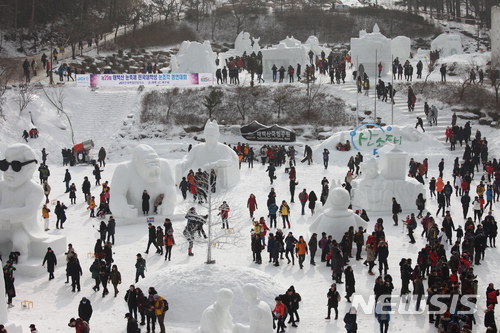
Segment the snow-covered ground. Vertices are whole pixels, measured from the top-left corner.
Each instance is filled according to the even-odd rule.
[[[267,253],[263,252],[263,265],[253,264],[249,235],[251,224],[245,203],[250,193],[255,193],[259,207],[255,217],[267,216],[266,199],[271,187],[276,188],[277,202],[289,200],[288,177],[283,167],[278,168],[276,184],[270,186],[264,166],[256,162],[253,169],[242,165],[240,183],[214,200],[228,200],[231,210],[229,222],[242,236],[233,244],[220,244],[212,248],[215,265],[205,265],[207,243],[198,237],[195,243],[194,257],[187,257],[187,245],[182,233],[185,223],[184,215],[189,207],[194,206],[203,213],[207,210],[191,200],[183,201],[179,191],[173,219],[176,243],[170,263],[157,254],[142,255],[147,261],[146,279],[136,284],[144,290],[153,285],[169,302],[170,308],[165,320],[167,332],[195,332],[204,308],[215,301],[216,290],[229,286],[235,293],[233,309],[234,322],[248,323],[247,306],[241,295],[241,285],[254,282],[262,291],[260,297],[272,307],[274,297],[292,285],[302,297],[299,328],[287,328],[288,332],[330,332],[345,329],[342,320],[325,321],[328,288],[332,281],[330,269],[316,257],[317,266],[310,266],[308,257],[303,270],[282,260],[279,268],[267,263]],[[122,332],[127,324],[123,316],[128,310],[123,297],[128,286],[134,282],[136,253],[145,251],[148,237],[145,216],[142,223],[134,224],[118,219],[114,259],[123,277],[117,299],[111,293],[104,298],[91,290],[93,283],[89,269],[93,259],[86,255],[93,252],[99,220],[90,218],[80,191],[84,175],[93,181],[91,166],[77,166],[68,168],[78,189],[77,203],[67,210],[68,219],[63,230],[55,230],[55,216],[51,216],[50,234],[66,236],[78,253],[83,271],[82,292],[72,293],[69,285],[65,283],[65,262],[61,259],[51,282],[46,275],[36,278],[16,276],[17,296],[14,301],[15,307],[9,310],[9,319],[21,325],[27,333],[29,324],[35,323],[40,332],[69,332],[68,319],[77,316],[78,303],[85,295],[92,303],[94,311],[90,324],[93,332]],[[99,89],[94,92],[86,88],[67,87],[65,108],[72,120],[76,142],[93,139],[97,149],[102,146],[108,150],[108,158],[102,181],[110,180],[118,163],[129,160],[131,150],[139,141],[131,138],[138,137],[139,95],[136,89]],[[40,130],[40,137],[27,143],[39,153],[44,146],[49,153],[48,162],[51,174],[49,181],[52,187],[51,199],[57,199],[69,204],[63,181],[65,169],[62,165],[61,148],[71,146],[71,136],[68,124],[41,95],[20,116],[9,90],[0,135],[2,146],[21,141],[22,130],[31,128],[30,110],[34,125]],[[418,99],[415,114],[407,114],[405,92],[399,92],[393,109],[395,130],[411,133],[419,141],[404,141],[401,148],[417,161],[429,158],[429,177],[438,175],[437,166],[441,158],[445,159],[445,180],[450,180],[453,160],[461,155],[462,149],[452,152],[443,143],[444,130],[451,121],[451,111],[445,106],[429,100],[440,108],[438,127],[430,128],[423,134],[414,131],[416,114],[422,114],[423,101]],[[319,152],[327,142],[307,141],[300,137],[295,144],[301,155],[304,144],[310,144],[315,152],[313,165],[297,164],[298,193],[303,188],[321,193],[320,180],[326,176],[330,181],[344,178],[347,171],[347,160],[357,152],[339,152],[334,149],[335,140],[330,140],[330,167],[324,170]],[[390,213],[376,215],[367,211],[370,217],[369,232],[378,217],[384,218],[390,251],[389,266],[398,295],[401,287],[398,263],[402,257],[416,259],[417,253],[425,244],[419,225],[415,234],[417,243],[412,246],[400,227],[393,227]],[[172,169],[186,153],[188,145],[197,143],[188,136],[183,139],[142,139],[140,143],[150,144],[161,157],[168,160]],[[364,110],[374,111],[375,98],[356,95],[354,83],[349,82],[344,85],[323,85],[326,92],[339,96],[352,106],[359,105],[359,115],[364,116]],[[485,261],[475,269],[479,283],[479,295],[483,297],[488,282],[498,283],[498,270],[496,263],[500,258],[496,249],[487,249]],[[436,332],[434,326],[428,324],[426,315],[391,315],[390,331],[403,331]],[[375,277],[367,275],[367,267],[351,258],[356,280],[356,293],[367,297],[372,294]],[[309,212],[304,216],[300,216],[300,203],[292,204],[291,220],[293,235],[309,238],[308,228],[313,219]],[[473,124],[473,132],[477,127],[488,138],[490,157],[498,156],[500,143],[494,129]],[[360,311],[358,315],[359,332],[377,332],[378,325],[374,316]],[[391,124],[391,105],[377,101],[377,115],[386,124]],[[460,200],[453,196],[451,211],[456,225],[462,224]],[[246,141],[241,137],[225,133],[220,140],[232,144]],[[481,332],[485,299],[480,297],[477,319]],[[339,309],[341,319],[351,306],[342,298]],[[433,214],[437,211],[436,201],[428,199],[427,209]],[[22,308],[19,303],[24,300],[34,301],[34,309]],[[360,151],[367,157],[372,154],[372,150],[364,147]],[[99,195],[99,187],[92,186],[92,195]],[[349,139],[348,131],[354,126],[344,128],[345,139]],[[433,73],[429,79],[439,80],[438,73]],[[155,217],[156,225],[161,225],[162,217]],[[340,138],[340,132],[327,132]],[[344,285],[339,285],[339,289],[344,296]],[[469,62],[464,57],[458,57],[464,63]],[[277,84],[266,84],[271,89]],[[406,210],[401,216],[412,213]],[[459,119],[458,124],[463,125],[464,121]]]

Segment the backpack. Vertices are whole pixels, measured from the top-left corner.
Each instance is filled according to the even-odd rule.
[[[82,333],[89,333],[90,331],[89,323],[86,321],[82,320],[82,322],[79,327]]]
[[[163,299],[164,307],[163,313],[164,312],[165,312],[169,310],[169,305],[167,300],[165,299]]]

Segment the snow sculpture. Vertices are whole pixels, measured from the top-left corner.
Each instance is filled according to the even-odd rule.
[[[235,41],[235,50],[237,54],[237,55],[241,56],[245,51],[247,55],[250,55],[252,51],[252,45],[249,33],[241,31],[238,35]]]
[[[9,333],[22,333],[22,328],[12,323],[8,323],[8,314],[7,301],[5,295],[6,295],[5,286],[5,282],[3,278],[2,278],[0,282],[0,323],[2,323],[5,327]],[[0,266],[3,267],[3,264],[1,260],[0,262]]]
[[[491,57],[493,64],[494,68],[498,69],[500,62],[500,6],[493,6],[491,9],[491,27],[490,31],[491,47]]]
[[[463,53],[461,40],[459,34],[442,33],[431,42],[431,51],[440,50],[440,57],[444,58],[456,54],[461,54]]]
[[[134,218],[138,216],[138,211],[142,206],[142,194],[145,189],[150,196],[150,207],[153,207],[154,201],[161,192],[165,195],[162,203],[159,207],[159,215],[169,215],[173,213],[175,202],[175,189],[173,175],[167,160],[159,157],[153,148],[144,144],[140,144],[134,148],[131,161],[119,164],[114,171],[111,183],[112,194],[110,197],[110,209],[115,217]]]
[[[292,36],[293,37],[288,37],[288,35],[285,39],[280,41],[279,44],[283,43],[288,47],[299,47],[302,45],[301,41],[296,39]]]
[[[325,53],[326,58],[332,50],[324,45],[320,46],[318,38],[315,36],[311,36],[306,40],[307,41],[303,44],[315,53],[314,54],[319,56],[323,50]]]
[[[225,188],[230,187],[237,183],[240,179],[238,164],[238,157],[234,151],[226,145],[218,142],[220,134],[217,122],[208,120],[205,126],[204,134],[206,142],[194,146],[191,150],[185,157],[182,162],[177,165],[176,170],[176,179],[177,183],[181,181],[182,177],[187,175],[188,171],[191,169],[196,171],[199,168],[208,172],[214,168],[217,175],[217,187],[221,187]]]
[[[197,42],[183,41],[176,56],[171,56],[171,63],[172,73],[215,73],[216,69],[215,61],[217,56],[212,50],[210,42],[205,40],[203,44]]]
[[[41,254],[46,252],[46,247],[51,246],[57,254],[64,252],[66,246],[64,237],[47,236],[38,223],[39,207],[44,197],[42,187],[34,182],[32,178],[38,164],[34,151],[27,144],[15,144],[8,147],[5,152],[5,159],[0,161],[0,168],[3,172],[3,179],[0,183],[0,251],[5,254],[15,251],[20,251],[19,263],[25,263],[31,255],[41,257]],[[17,269],[21,274],[33,272],[27,272]]]
[[[254,53],[255,51],[256,55],[260,49],[259,40],[260,42],[260,38],[261,37],[257,38],[252,37],[253,42],[252,49]]]
[[[361,164],[362,176],[352,181],[353,190],[351,190],[353,206],[376,212],[391,212],[392,208],[392,197],[395,197],[403,210],[415,210],[415,200],[419,193],[423,193],[425,198],[426,192],[423,185],[413,178],[406,177],[407,160],[407,154],[401,150],[397,146],[387,145],[378,150],[380,157],[376,160],[372,158],[367,160]]]
[[[249,304],[248,309],[250,321],[250,326],[239,324],[235,325],[232,333],[245,333],[250,332],[269,333],[273,333],[273,321],[270,306],[258,298],[259,288],[253,284],[249,283],[243,286],[243,297]]]
[[[232,291],[226,288],[222,288],[217,293],[217,301],[205,309],[202,315],[200,325],[198,329],[198,333],[222,333],[228,330],[232,331],[234,326],[232,317],[229,310],[231,306],[234,295]]]
[[[310,232],[320,234],[325,231],[328,235],[332,235],[334,239],[340,242],[344,234],[350,226],[354,226],[355,230],[356,230],[360,227],[366,228],[367,224],[364,220],[348,208],[350,204],[350,196],[348,191],[338,185],[335,188],[335,182],[330,190],[328,198],[322,213],[315,219],[309,229]]]
[[[400,61],[404,61],[410,57],[411,43],[411,39],[405,36],[398,36],[391,40],[391,42],[392,56],[394,60],[397,56],[398,57]],[[387,71],[390,69],[386,67]]]
[[[366,33],[366,31],[361,30],[359,34],[359,38],[351,38],[351,57],[356,66],[363,63],[365,71],[370,78],[378,77],[378,72],[377,67],[379,62],[382,62],[384,69],[382,74],[387,73],[390,68],[392,63],[391,52],[391,40],[380,33],[380,31],[377,24],[375,24],[372,33]],[[400,59],[401,62],[407,59]]]
[[[301,65],[301,72],[305,71],[305,67],[309,62],[307,55],[308,50],[305,46],[301,45],[300,46],[288,47],[283,41],[278,45],[273,45],[273,48],[263,49],[261,51],[262,55],[263,69],[264,78],[270,79],[272,75],[272,68],[274,64],[279,69],[282,65],[286,70],[291,64],[296,71],[297,67],[297,63]]]

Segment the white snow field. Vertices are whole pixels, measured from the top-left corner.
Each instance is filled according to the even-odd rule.
[[[231,312],[235,323],[249,323],[246,303],[242,297],[241,285],[255,283],[261,290],[260,297],[273,308],[274,297],[292,285],[302,297],[299,311],[300,321],[297,328],[288,327],[286,332],[341,332],[345,330],[342,318],[351,305],[342,298],[339,308],[339,320],[325,320],[327,308],[326,294],[332,281],[330,268],[320,261],[319,252],[316,257],[317,266],[311,266],[307,256],[304,268],[281,261],[280,268],[268,263],[267,252],[263,252],[263,265],[253,263],[250,242],[251,223],[246,205],[250,193],[255,193],[258,204],[257,217],[269,215],[265,205],[271,186],[276,189],[278,203],[290,199],[287,174],[279,167],[274,185],[270,186],[264,166],[256,161],[250,170],[244,163],[240,172],[241,180],[236,186],[214,196],[214,202],[227,201],[231,208],[229,224],[239,236],[228,243],[207,244],[203,238],[196,238],[193,257],[187,256],[187,243],[182,234],[185,224],[184,215],[192,205],[204,215],[207,209],[193,202],[191,196],[184,202],[179,190],[176,194],[176,206],[172,218],[176,243],[173,249],[172,261],[165,261],[163,257],[153,253],[145,254],[148,235],[146,216],[130,221],[117,219],[114,262],[123,276],[120,292],[114,299],[112,290],[104,299],[99,292],[92,292],[93,281],[89,269],[93,259],[89,257],[99,234],[97,230],[100,220],[90,218],[81,193],[81,185],[86,175],[94,185],[91,166],[68,167],[77,187],[77,204],[70,206],[63,182],[65,169],[62,165],[61,148],[71,146],[71,136],[67,122],[41,95],[21,115],[12,99],[13,92],[9,91],[0,138],[3,147],[21,141],[22,130],[31,128],[29,110],[41,136],[27,143],[39,153],[44,146],[49,154],[48,163],[51,174],[49,181],[52,187],[51,199],[61,200],[69,206],[64,230],[55,230],[55,216],[51,214],[49,234],[66,236],[78,253],[83,271],[81,292],[73,293],[69,284],[65,284],[65,261],[60,252],[54,280],[48,281],[48,274],[34,278],[17,275],[15,284],[17,292],[13,308],[8,310],[9,320],[22,326],[25,333],[33,322],[41,333],[72,332],[67,325],[70,318],[77,317],[78,304],[83,296],[91,301],[94,311],[90,324],[91,332],[124,332],[126,325],[124,314],[129,311],[123,298],[129,285],[134,283],[136,253],[142,253],[147,262],[146,278],[135,285],[146,291],[151,285],[170,302],[165,322],[168,332],[195,332],[204,309],[215,301],[216,292],[223,287],[233,289],[235,296]],[[130,160],[132,149],[139,143],[147,144],[154,148],[160,157],[167,159],[172,171],[186,154],[188,145],[196,143],[192,138],[150,139],[137,140],[140,95],[136,89],[99,89],[94,92],[86,88],[67,87],[65,108],[72,120],[76,143],[93,138],[96,147],[94,153],[103,145],[109,153],[102,181],[111,180],[116,164]],[[445,159],[445,181],[450,180],[453,160],[463,154],[459,146],[454,153],[444,143],[444,130],[451,121],[451,110],[441,104],[429,100],[441,109],[437,127],[427,128],[425,134],[414,130],[417,115],[423,115],[423,101],[418,96],[416,111],[410,115],[406,109],[406,95],[399,91],[394,109],[394,132],[411,134],[415,140],[404,140],[400,147],[417,161],[429,158],[429,177],[438,175],[437,165],[441,158]],[[343,179],[347,171],[347,161],[357,151],[339,152],[333,147],[338,140],[306,141],[300,138],[293,144],[302,156],[304,144],[312,145],[314,152],[312,165],[297,163],[297,195],[304,188],[321,194],[321,180],[325,175],[330,181]],[[420,224],[415,232],[416,244],[410,245],[400,226],[394,228],[390,212],[377,214],[367,211],[370,218],[367,230],[371,232],[377,218],[383,218],[389,247],[389,273],[394,277],[395,294],[399,295],[401,285],[398,263],[402,257],[416,259],[417,253],[425,244]],[[497,263],[500,258],[497,249],[488,248],[482,265],[474,268],[479,282],[479,298],[476,318],[479,332],[484,330],[485,291],[489,282],[499,284]],[[391,315],[390,332],[438,332],[424,314],[397,314]],[[359,97],[360,116],[365,110],[374,110],[373,90],[370,97],[357,96],[354,84],[350,81],[344,85],[325,85],[326,90],[342,98],[353,107]],[[351,259],[356,281],[356,294],[367,298],[373,293],[375,276],[370,276],[362,262]],[[291,207],[291,230],[296,238],[302,234],[309,241],[309,227],[314,218],[308,210],[304,216],[300,216],[300,206],[297,197]],[[379,332],[379,327],[375,317],[358,309],[358,332]],[[481,133],[488,138],[490,157],[498,156],[499,139],[494,128],[480,126]],[[391,105],[377,101],[377,115],[386,124],[391,125]],[[459,198],[453,196],[450,210],[456,225],[463,224]],[[329,169],[324,169],[320,153],[325,146],[331,152]],[[246,141],[241,137],[225,133],[219,140],[232,144]],[[427,198],[427,208],[434,215],[437,209],[436,200]],[[213,266],[205,264],[208,245],[216,262]],[[28,309],[20,306],[23,300],[34,301],[34,308]],[[362,146],[361,151],[366,158],[372,154],[372,150]],[[155,225],[161,225],[165,216],[155,216]],[[100,188],[92,185],[92,195],[98,196]],[[345,127],[344,137],[349,139],[349,130],[356,127]],[[217,235],[223,232],[217,225],[213,230]],[[215,222],[219,221],[215,211],[211,214]],[[340,293],[344,296],[344,285],[339,285]],[[402,218],[415,210],[401,213]],[[476,188],[478,176],[470,188]],[[473,122],[473,134],[478,126]],[[258,150],[261,144],[251,144]],[[434,73],[430,79],[439,79]],[[270,90],[277,85],[268,84]],[[464,121],[459,119],[458,124],[463,125]],[[340,137],[340,133],[328,133]]]

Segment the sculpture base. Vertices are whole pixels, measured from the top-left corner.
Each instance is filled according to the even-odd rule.
[[[7,331],[7,332],[12,333],[23,333],[22,327],[19,325],[15,324],[11,322],[8,322],[2,325],[6,326],[5,327]]]
[[[66,236],[55,236],[51,235],[45,239],[35,240],[30,244],[29,251],[29,255],[27,259],[21,255],[19,258],[19,263],[14,265],[16,268],[16,274],[27,276],[36,277],[46,273],[46,268],[42,267],[42,263],[48,247],[51,247],[55,254],[62,259],[67,248],[66,240]],[[4,263],[7,261],[12,248],[11,244],[3,244],[2,249]]]

